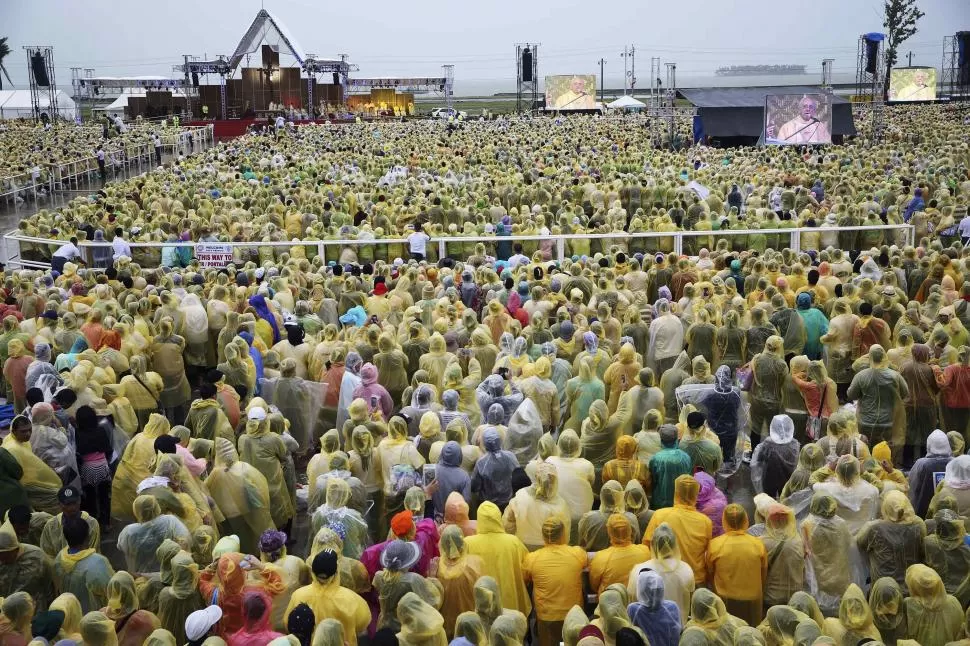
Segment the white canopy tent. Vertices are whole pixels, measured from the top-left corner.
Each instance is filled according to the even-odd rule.
[[[607,105],[610,109],[635,110],[639,110],[645,108],[646,104],[629,95],[625,95]]]
[[[30,90],[0,90],[0,120],[6,119],[29,118],[33,115]],[[64,119],[73,120],[75,116],[75,103],[71,97],[62,90],[58,90],[56,97],[58,115]],[[46,90],[41,93],[40,100],[41,111],[49,113],[48,94]]]

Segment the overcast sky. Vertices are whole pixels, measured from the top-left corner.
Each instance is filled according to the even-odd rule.
[[[858,34],[882,29],[882,0],[817,0],[800,3],[765,0],[682,0],[670,3],[642,0],[477,0],[372,0],[334,3],[317,0],[265,0],[265,7],[280,19],[305,52],[328,58],[345,52],[360,68],[356,76],[439,76],[442,64],[454,63],[457,93],[515,90],[515,42],[539,42],[539,76],[560,73],[599,73],[597,60],[606,58],[606,84],[622,83],[624,45],[635,45],[638,87],[647,87],[651,56],[677,62],[680,85],[692,78],[710,77],[718,65],[805,63],[814,74],[824,57],[834,57],[836,74],[854,75]],[[181,62],[183,54],[231,54],[262,4],[257,0],[92,0],[0,0],[0,36],[8,36],[12,52],[5,64],[18,88],[27,86],[25,45],[53,45],[58,86],[70,86],[70,67],[94,67],[98,75],[131,76],[147,74],[174,75],[170,67]],[[970,29],[970,0],[918,0],[925,14],[917,33],[902,49],[914,51],[913,65],[941,66],[943,36]]]

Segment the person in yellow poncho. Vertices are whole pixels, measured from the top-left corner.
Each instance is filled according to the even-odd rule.
[[[655,531],[663,523],[667,523],[673,531],[681,551],[684,562],[691,566],[694,572],[696,584],[703,585],[707,577],[705,557],[712,537],[712,523],[709,517],[696,510],[696,503],[699,492],[699,483],[691,475],[681,475],[675,480],[674,506],[656,511],[651,519],[643,538],[644,544],[649,544]]]
[[[904,606],[907,624],[907,637],[923,645],[938,644],[945,644],[956,640],[961,634],[964,622],[964,617],[960,603],[955,597],[946,593],[944,584],[939,574],[922,563],[909,566],[906,572],[905,581],[910,597],[904,600]]]
[[[73,593],[81,603],[82,612],[88,612],[107,606],[107,585],[114,572],[107,559],[86,546],[88,542],[88,525],[79,518],[68,518],[64,524],[64,534],[67,545],[58,555],[54,562],[54,582],[57,590]]]
[[[193,437],[213,441],[219,436],[231,441],[235,440],[234,431],[217,397],[217,389],[213,384],[204,383],[199,387],[200,398],[193,401],[183,424],[190,429]]]
[[[707,554],[708,579],[713,582],[715,590],[724,602],[729,613],[746,621],[750,626],[756,626],[762,621],[763,613],[764,581],[766,577],[768,560],[766,548],[759,539],[747,534],[748,522],[746,511],[740,505],[730,504],[724,508],[722,522],[725,532],[711,541]]]
[[[501,588],[501,597],[506,604],[528,616],[532,606],[523,578],[522,569],[523,560],[528,551],[520,539],[505,532],[500,511],[494,503],[486,502],[478,508],[478,516],[475,536],[469,536],[466,540],[469,553],[481,557],[484,563],[483,574],[494,578]]]
[[[163,416],[153,412],[142,433],[135,436],[127,445],[115,473],[112,483],[111,514],[115,517],[133,521],[133,504],[137,494],[138,485],[146,478],[152,475],[152,466],[155,456],[154,442],[160,436],[167,435],[170,428],[169,421]]]
[[[289,453],[281,437],[270,432],[266,412],[263,408],[256,407],[249,410],[245,431],[238,441],[240,459],[256,468],[266,479],[270,499],[272,518],[276,526],[287,531],[295,512],[283,475],[283,466]]]
[[[86,522],[89,528],[89,538],[87,546],[100,552],[101,530],[98,521],[80,508],[81,498],[81,492],[80,488],[68,486],[61,489],[58,494],[58,498],[62,511],[48,520],[44,525],[41,535],[39,545],[48,556],[55,558],[60,551],[67,546],[63,531],[63,526],[66,519],[71,518],[79,518]]]
[[[271,513],[269,489],[265,478],[258,469],[247,463],[241,462],[234,446],[224,438],[217,438],[215,450],[215,466],[205,482],[220,512],[226,517],[220,532],[224,535],[234,534],[239,537],[242,552],[249,554],[258,553],[258,540],[264,531],[274,528]]]
[[[103,386],[102,392],[105,400],[108,404],[108,411],[114,422],[115,426],[123,431],[129,439],[135,435],[139,429],[138,416],[130,401],[125,395],[125,386],[121,384],[108,384]]]
[[[62,485],[61,479],[50,467],[33,453],[30,443],[32,428],[31,422],[25,416],[18,416],[11,422],[11,433],[3,440],[2,445],[18,462],[23,470],[20,483],[26,492],[28,499],[33,510],[56,514],[60,513],[60,505],[56,496]]]

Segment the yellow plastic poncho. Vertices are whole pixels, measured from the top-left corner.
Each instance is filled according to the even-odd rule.
[[[499,587],[499,583],[491,576],[482,576],[474,585],[475,611],[479,618],[486,633],[490,631],[493,624],[500,616],[507,615],[525,628],[527,624],[526,615],[516,610],[504,608],[502,592]]]
[[[910,597],[904,600],[904,605],[907,623],[907,637],[923,644],[945,644],[956,640],[962,633],[964,616],[959,601],[951,595],[946,594],[942,579],[935,571],[922,564],[914,564],[907,569],[905,580]]]
[[[152,475],[152,466],[155,459],[154,441],[159,437],[168,434],[171,423],[163,416],[153,412],[142,433],[138,434],[127,444],[112,481],[112,516],[133,521],[133,504],[137,494],[137,487],[146,478]]]
[[[516,534],[531,552],[544,546],[542,528],[543,524],[547,518],[557,516],[566,521],[571,515],[569,506],[558,492],[558,475],[556,467],[544,462],[539,464],[536,471],[535,485],[519,490],[506,508],[503,518],[506,531]],[[566,541],[568,542],[569,536],[567,531]],[[565,527],[570,528],[568,522]]]
[[[281,437],[270,432],[268,419],[261,420],[247,420],[245,433],[238,439],[239,455],[241,460],[253,466],[263,475],[266,481],[270,498],[272,520],[277,527],[283,527],[296,513],[284,479],[283,468],[289,454]]]
[[[24,489],[33,510],[56,514],[60,512],[60,506],[57,499],[57,493],[63,485],[58,475],[44,462],[33,453],[30,442],[19,442],[12,431],[2,442],[2,448],[6,449],[19,463],[23,471],[20,483]],[[17,423],[17,419],[21,419],[29,425],[29,421],[24,418],[17,417],[10,427]]]
[[[115,630],[115,622],[110,619],[104,614],[98,611],[93,611],[88,613],[81,619],[80,626],[80,632],[85,646],[118,646],[118,639]]]
[[[724,603],[715,593],[705,588],[698,588],[693,594],[691,602],[691,619],[685,626],[685,630],[696,626],[704,630],[712,646],[734,646],[734,641],[737,631],[745,625],[743,621],[727,613]]]
[[[343,541],[335,531],[328,527],[323,527],[315,535],[306,562],[308,567],[312,566],[313,560],[318,553],[325,550],[334,551],[338,556],[338,572],[340,576],[340,585],[359,594],[363,594],[371,590],[371,583],[365,566],[359,561],[342,555]]]
[[[60,630],[57,636],[57,640],[64,639],[72,639],[76,641],[81,641],[80,630],[80,622],[83,615],[80,603],[76,597],[70,593],[63,593],[54,599],[48,608],[51,610],[57,610],[64,613],[64,619]]]
[[[840,604],[838,618],[834,617],[825,619],[822,628],[824,634],[834,639],[837,645],[842,646],[858,643],[865,638],[880,640],[881,636],[874,624],[872,614],[867,601],[861,589],[853,583],[848,586],[844,593]]]
[[[239,460],[236,450],[231,443],[223,438],[217,438],[215,465],[205,483],[225,519],[226,529],[220,533],[239,535],[242,552],[249,554],[258,553],[258,540],[263,531],[274,528],[271,512],[269,490],[265,478],[255,467]]]
[[[446,634],[453,635],[455,621],[461,613],[473,610],[475,606],[474,585],[481,575],[483,563],[480,557],[469,555],[462,530],[458,525],[447,525],[442,529],[439,544],[440,557],[437,562],[437,568],[429,574],[437,579],[443,588],[442,605],[439,610],[445,621]]]
[[[475,612],[469,611],[460,614],[455,621],[454,634],[454,638],[465,638],[475,646],[489,646],[488,637],[480,618]]]
[[[401,624],[401,631],[397,633],[398,643],[402,646],[447,646],[448,642],[444,627],[444,620],[435,608],[424,601],[414,592],[408,592],[399,600],[397,608],[397,617]]]

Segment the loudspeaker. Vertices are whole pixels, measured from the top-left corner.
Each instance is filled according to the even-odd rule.
[[[957,78],[959,86],[966,86],[970,85],[970,32],[964,31],[957,32],[956,36],[958,52],[957,73]]]
[[[36,53],[31,56],[31,68],[36,84],[43,87],[48,87],[50,84],[46,68],[46,60],[42,53]]]
[[[876,74],[878,61],[878,51],[880,42],[876,40],[866,39],[866,64],[865,71],[870,74]]]
[[[337,72],[333,72],[332,75],[333,85],[338,85],[340,84],[339,75]]]
[[[533,82],[533,55],[529,47],[527,47],[522,51],[521,58],[521,77],[523,82]]]

